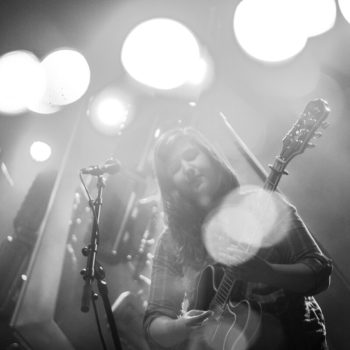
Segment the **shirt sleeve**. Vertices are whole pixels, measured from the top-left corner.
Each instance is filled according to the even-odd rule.
[[[313,237],[293,206],[289,204],[287,212],[288,218],[284,217],[284,226],[288,221],[288,227],[287,234],[282,243],[282,247],[286,263],[302,263],[308,266],[313,271],[315,284],[305,295],[314,295],[328,288],[330,281],[330,276],[332,269],[332,260],[325,256],[321,250]]]
[[[176,261],[176,246],[173,240],[171,239],[169,231],[165,231],[160,237],[157,242],[154,256],[152,264],[151,284],[147,308],[144,317],[144,328],[148,342],[154,343],[150,337],[149,330],[150,325],[154,319],[160,316],[167,316],[174,319],[178,317],[181,311],[181,306],[184,295],[184,290],[182,280],[182,271]]]

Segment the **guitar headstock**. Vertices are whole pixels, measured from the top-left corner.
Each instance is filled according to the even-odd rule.
[[[279,157],[286,164],[294,157],[299,154],[303,153],[306,148],[315,147],[310,142],[311,138],[320,137],[322,133],[316,131],[320,127],[325,128],[329,125],[325,121],[330,112],[330,109],[327,102],[322,99],[316,99],[309,102],[305,107],[304,111],[283,139],[283,145],[281,153]]]

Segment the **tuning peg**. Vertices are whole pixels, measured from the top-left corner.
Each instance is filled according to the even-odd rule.
[[[307,147],[310,148],[312,148],[317,147],[315,145],[311,143],[307,143]]]
[[[148,246],[152,246],[155,242],[155,239],[153,238],[151,239],[145,240],[145,244]]]
[[[323,121],[321,125],[323,129],[325,129],[329,127],[330,123],[329,123],[326,121],[324,121],[324,123]]]
[[[318,138],[320,138],[322,136],[322,132],[315,132],[313,136],[313,137]]]
[[[83,247],[81,251],[84,256],[88,256],[89,251],[89,247],[85,246],[86,247]]]
[[[132,261],[133,257],[132,255],[128,254],[126,258],[127,258],[127,261]]]
[[[154,257],[155,256],[151,253],[147,253],[147,258],[148,260],[152,260]]]

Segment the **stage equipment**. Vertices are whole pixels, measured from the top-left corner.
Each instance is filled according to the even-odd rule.
[[[0,249],[0,275],[2,279],[0,286],[0,316],[8,320],[11,316],[16,304],[20,289],[25,282],[28,263],[37,239],[37,233],[45,213],[57,173],[54,169],[53,171],[41,172],[37,175],[23,201],[13,222],[14,233],[1,242]]]
[[[97,174],[97,189],[98,191],[97,198],[93,201],[85,184],[82,175],[84,173],[84,169],[81,170],[80,177],[82,183],[85,189],[89,199],[89,205],[93,215],[93,220],[90,244],[82,249],[83,255],[87,257],[86,268],[81,271],[83,277],[85,282],[82,295],[81,304],[81,312],[88,312],[90,308],[90,299],[93,303],[95,312],[97,318],[97,313],[95,304],[98,294],[92,290],[92,285],[95,279],[96,279],[99,292],[101,296],[111,332],[114,345],[116,350],[122,350],[120,341],[116,325],[108,296],[108,292],[107,283],[105,279],[105,273],[101,264],[95,259],[98,251],[99,239],[99,224],[102,202],[102,193],[105,186],[105,180],[101,174],[112,170],[108,170],[108,166],[105,166],[106,169],[102,169],[103,167],[95,167],[93,171]],[[103,338],[99,323],[98,322],[98,327],[102,343],[104,349],[106,349],[106,345]],[[112,172],[115,172],[117,166],[115,162],[110,168],[113,168]]]

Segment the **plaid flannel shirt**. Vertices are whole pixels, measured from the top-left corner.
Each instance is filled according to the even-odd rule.
[[[326,289],[329,285],[332,264],[331,260],[323,254],[293,206],[287,203],[289,225],[287,234],[282,241],[269,248],[263,248],[257,254],[269,262],[283,264],[304,263],[313,271],[315,283],[311,289],[303,294],[292,293],[281,289],[265,285],[261,283],[239,282],[239,288],[234,288],[232,299],[240,299],[245,298],[259,302],[262,306],[263,311],[268,312],[281,319],[293,344],[290,349],[300,350],[307,349],[327,349],[325,338],[326,334],[324,318],[321,310],[313,296]],[[160,236],[157,242],[152,268],[151,285],[147,308],[144,318],[144,327],[147,338],[153,349],[161,348],[149,336],[149,326],[155,318],[164,315],[174,319],[180,316],[183,311],[186,299],[191,305],[191,300],[194,296],[196,281],[202,269],[194,269],[189,266],[183,266],[177,262],[177,246],[168,229]],[[286,218],[285,214],[277,225],[277,229]]]

